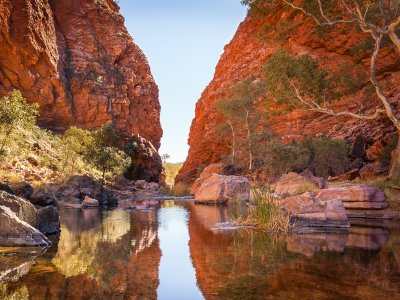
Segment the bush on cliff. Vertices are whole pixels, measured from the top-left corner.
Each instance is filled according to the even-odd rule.
[[[12,133],[18,128],[26,128],[34,126],[35,124],[38,113],[39,106],[36,104],[28,104],[25,98],[23,98],[20,91],[14,90],[11,94],[0,99],[0,132],[1,136],[0,147],[0,155],[4,156],[5,147]]]

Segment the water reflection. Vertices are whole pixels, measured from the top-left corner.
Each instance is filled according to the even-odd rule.
[[[357,221],[348,233],[328,233],[278,236],[250,230],[215,230],[217,223],[229,221],[232,211],[227,207],[198,206],[191,202],[171,202],[164,202],[163,208],[145,211],[116,209],[112,211],[67,209],[61,211],[62,230],[57,243],[43,254],[18,249],[0,250],[0,295],[1,299],[212,299],[400,299],[400,234],[396,225],[385,223],[373,224]]]
[[[196,275],[190,258],[189,245],[189,234],[187,226],[188,215],[187,210],[182,207],[175,206],[170,201],[166,206],[171,208],[161,210],[159,214],[159,227],[158,234],[162,251],[161,263],[159,268],[160,284],[158,291],[159,299],[177,299],[204,299],[196,283]]]

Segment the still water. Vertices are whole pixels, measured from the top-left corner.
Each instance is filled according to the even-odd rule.
[[[196,206],[193,202],[165,202],[162,206],[152,210],[132,211],[116,210],[110,211],[65,209],[61,210],[62,230],[59,236],[53,238],[53,247],[41,252],[34,249],[0,249],[0,299],[203,299],[400,299],[400,233],[395,224],[386,223],[377,225],[356,222],[349,233],[310,234],[283,236],[269,235],[261,232],[248,230],[220,230],[216,223],[229,221],[230,211],[225,207]]]

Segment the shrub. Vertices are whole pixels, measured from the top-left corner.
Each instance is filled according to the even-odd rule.
[[[5,155],[4,154],[4,148],[10,136],[14,130],[18,127],[26,128],[34,126],[36,121],[36,118],[39,112],[39,108],[38,104],[28,104],[26,100],[22,95],[20,91],[14,90],[11,94],[0,99],[0,130],[2,135],[2,139],[0,147],[1,154]]]
[[[308,165],[310,158],[310,153],[308,149],[295,144],[286,145],[281,142],[277,139],[272,139],[271,141],[265,144],[259,144],[257,153],[257,157],[259,157],[261,168],[265,170],[268,175],[270,176],[270,180],[274,180],[281,175],[288,172],[293,171],[301,171],[305,169]]]
[[[87,147],[85,153],[85,159],[95,167],[101,171],[104,180],[107,172],[110,173],[111,177],[113,178],[124,173],[126,169],[131,163],[131,158],[124,152],[116,148],[118,140],[118,136],[113,124],[109,122],[104,125],[98,130],[93,133],[93,138]]]
[[[305,141],[301,143],[301,147],[307,148],[310,154],[310,159],[308,163],[307,168],[311,170],[314,174],[314,175],[322,177],[337,176],[344,173],[348,171],[350,162],[348,154],[349,152],[349,148],[345,141],[340,141],[327,138],[312,138]]]

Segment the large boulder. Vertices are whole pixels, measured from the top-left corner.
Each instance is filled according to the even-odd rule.
[[[283,204],[284,208],[288,211],[292,222],[296,224],[298,228],[311,227],[343,228],[349,228],[350,226],[345,208],[341,200],[333,200],[323,201],[309,192],[304,193],[304,194],[287,198]]]
[[[197,191],[195,195],[195,200],[199,203],[220,204],[225,203],[231,200],[246,201],[250,200],[250,183],[248,179],[244,177],[236,176],[229,176],[214,174],[205,180]]]
[[[50,242],[45,235],[27,223],[23,221],[9,208],[5,206],[0,205],[0,245],[9,247],[30,246],[34,247],[41,246],[49,246]]]
[[[275,192],[280,195],[298,195],[308,191],[314,191],[328,187],[325,179],[321,178],[312,176],[307,174],[307,176],[299,174],[292,172],[283,175],[275,185]]]
[[[37,220],[37,213],[35,207],[29,202],[17,196],[8,193],[4,191],[0,191],[0,205],[7,207],[14,213],[15,213],[18,218],[32,226],[36,226]]]
[[[27,199],[31,199],[30,198],[34,193],[34,189],[29,183],[25,182],[19,182],[21,183],[16,183],[11,185],[12,189],[17,196]]]
[[[385,200],[385,196],[384,192],[374,187],[366,185],[356,185],[354,186],[348,186],[338,187],[321,190],[317,196],[317,197],[323,201],[327,201],[335,199],[338,199],[342,201],[346,209],[385,209],[388,205]]]
[[[194,182],[191,187],[190,193],[191,195],[195,195],[197,191],[203,183],[206,180],[214,174],[225,175],[235,175],[238,170],[237,170],[231,165],[229,165],[221,163],[215,163],[206,167],[202,172],[199,177]]]
[[[44,207],[47,206],[52,205],[56,205],[57,196],[56,195],[54,190],[50,188],[46,187],[41,187],[43,188],[40,188],[36,191],[34,193],[29,199],[29,200],[32,204]]]
[[[0,205],[4,206],[10,209],[21,221],[25,222],[34,227],[44,234],[48,234],[53,233],[59,231],[60,225],[59,214],[57,210],[54,206],[50,206],[42,208],[37,209],[28,201],[19,197],[7,193],[3,191],[0,191]]]
[[[46,206],[48,207],[44,207],[37,210],[37,222],[35,227],[41,232],[45,234],[52,234],[60,231],[60,218],[58,210],[53,206]]]

